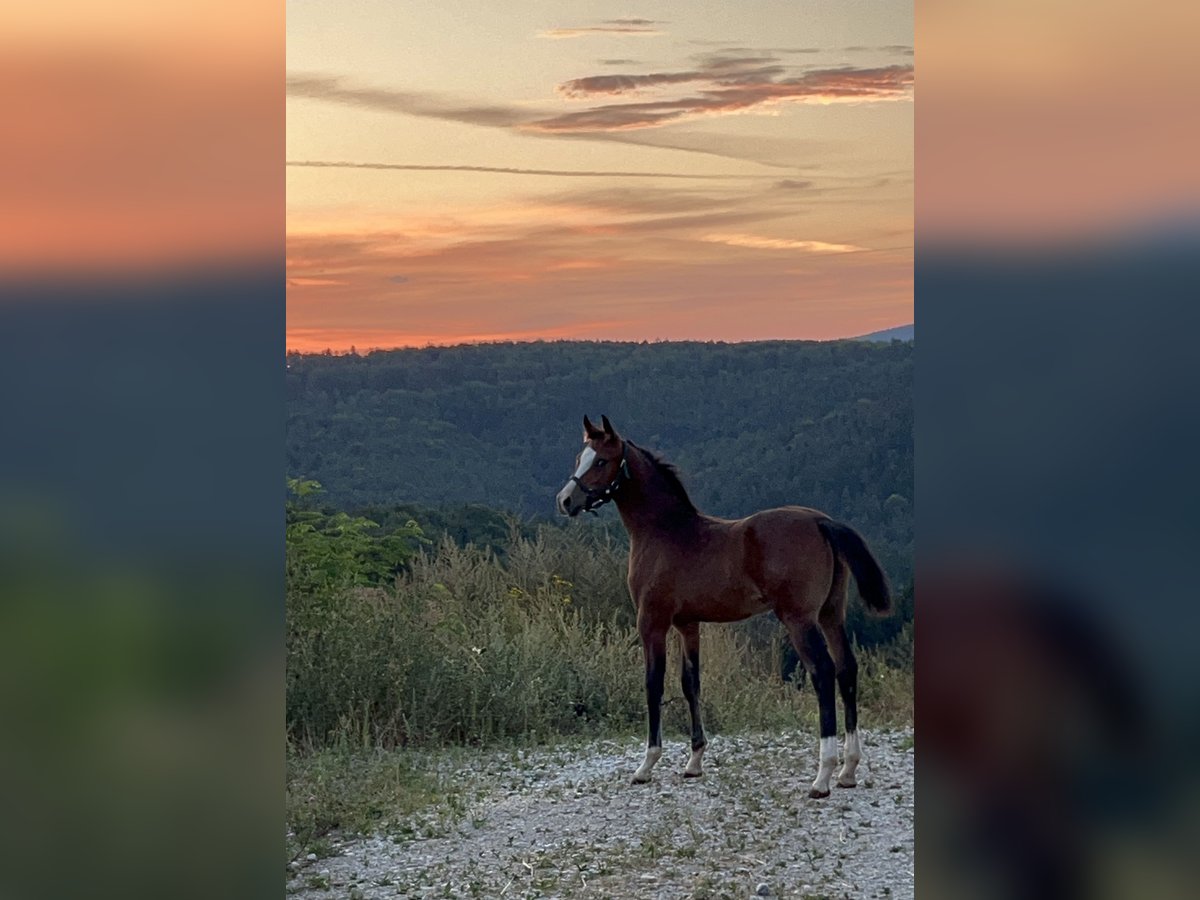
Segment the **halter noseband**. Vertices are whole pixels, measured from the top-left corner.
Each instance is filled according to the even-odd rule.
[[[578,475],[572,475],[570,481],[574,481],[584,493],[587,498],[583,508],[585,512],[590,512],[594,515],[598,515],[595,510],[606,503],[612,500],[617,490],[631,478],[628,467],[627,458],[627,452],[628,442],[623,441],[620,462],[617,473],[613,480],[602,488],[590,488],[584,485]]]

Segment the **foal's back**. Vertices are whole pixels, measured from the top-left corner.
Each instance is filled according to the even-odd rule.
[[[699,515],[687,534],[677,533],[663,540],[634,545],[630,558],[629,587],[641,611],[670,617],[672,621],[728,622],[744,619],[784,604],[820,607],[831,589],[835,555],[817,525],[829,517],[817,510],[795,505],[762,511],[736,521]]]

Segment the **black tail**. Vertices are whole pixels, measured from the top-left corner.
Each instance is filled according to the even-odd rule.
[[[860,534],[849,526],[830,519],[818,521],[818,526],[836,553],[842,557],[848,565],[857,584],[860,595],[870,609],[880,615],[890,614],[892,610],[891,593],[886,576]]]

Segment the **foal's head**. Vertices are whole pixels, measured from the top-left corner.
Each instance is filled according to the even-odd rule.
[[[597,427],[584,415],[584,445],[576,460],[576,468],[574,473],[557,495],[557,507],[561,513],[573,517],[584,511],[590,511],[610,500],[628,477],[628,469],[625,457],[625,444],[606,417],[602,415],[602,427]]]

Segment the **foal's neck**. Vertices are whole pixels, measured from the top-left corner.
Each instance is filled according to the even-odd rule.
[[[680,496],[647,452],[626,441],[630,477],[615,499],[622,521],[633,538],[652,539],[656,537],[667,537],[686,532],[699,520],[699,514],[686,495]]]

